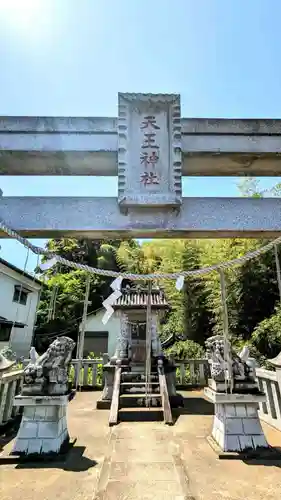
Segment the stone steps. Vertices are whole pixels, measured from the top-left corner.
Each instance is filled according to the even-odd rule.
[[[142,421],[150,422],[157,421],[163,421],[163,411],[162,407],[152,408],[143,407],[141,408],[135,408],[133,407],[129,408],[119,408],[119,422],[126,422],[133,421],[137,422]]]
[[[122,382],[120,386],[120,393],[123,394],[135,394],[139,392],[142,393],[142,397],[145,394],[146,390],[146,384],[143,382]],[[154,381],[156,382],[151,382],[149,383],[148,392],[158,393],[158,396],[160,391],[159,382]]]
[[[145,382],[141,381],[135,381],[133,382],[121,382],[121,386],[134,386],[132,385],[141,386],[145,386]],[[153,381],[148,384],[150,385],[159,385],[159,382],[155,381]]]
[[[149,394],[152,399],[148,408],[146,405],[145,395],[147,390],[144,371],[144,366],[140,372],[135,370],[129,371],[123,371],[121,375],[119,402],[119,409],[118,416],[120,422],[125,421],[163,421],[163,414],[162,401],[160,391],[158,372],[152,371],[148,387]]]
[[[138,408],[141,410],[142,408],[146,408],[145,397],[145,393],[142,393],[138,394],[121,394],[119,398],[119,408]],[[157,394],[152,393],[151,392],[150,397],[152,400],[151,407],[153,408],[161,406],[161,397],[159,393]]]
[[[145,376],[143,373],[129,372],[122,372],[121,377],[121,382],[140,382],[145,383]],[[153,382],[157,382],[158,380],[158,375],[156,372],[152,372],[150,377],[150,381]]]

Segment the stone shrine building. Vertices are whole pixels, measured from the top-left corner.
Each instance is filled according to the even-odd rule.
[[[147,309],[149,298],[148,290],[145,287],[137,286],[122,290],[124,294],[118,299],[114,308],[118,317],[120,318],[120,332],[127,336],[128,350],[126,354],[131,361],[133,365],[144,364],[146,360],[146,345]],[[164,315],[169,310],[169,306],[162,291],[158,288],[152,288],[150,300],[151,308],[151,316],[150,316],[152,336],[152,356],[160,354],[162,350],[160,341],[158,336],[159,326],[159,322]],[[122,350],[118,336],[116,344],[116,352]]]
[[[117,301],[114,307],[115,312],[105,326],[101,321],[104,314],[104,308],[87,316],[86,323],[84,349],[83,358],[87,357],[90,352],[94,352],[96,356],[108,353],[110,358],[114,355],[120,335],[122,319],[126,316],[128,321],[128,336],[131,347],[132,362],[139,362],[143,363],[145,359],[146,317],[148,298],[147,288],[140,286],[133,286],[122,289],[122,295]],[[151,301],[152,323],[156,325],[158,330],[159,323],[166,313],[170,308],[162,291],[158,288],[153,288],[151,292]]]

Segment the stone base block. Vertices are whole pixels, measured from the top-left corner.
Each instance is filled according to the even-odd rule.
[[[44,396],[40,397],[24,396],[19,396],[15,398],[15,405],[20,404],[24,406],[23,414],[21,424],[16,437],[12,452],[13,455],[30,455],[59,454],[69,441],[69,436],[67,426],[67,407],[68,395],[64,396]]]
[[[248,449],[241,451],[223,451],[220,447],[216,442],[212,436],[208,436],[207,440],[213,450],[216,454],[219,459],[226,460],[242,460],[250,463],[264,464],[269,462],[275,465],[280,466],[281,454],[278,449],[270,447],[272,446],[253,449]]]
[[[258,414],[259,403],[265,399],[264,394],[256,395],[227,394],[217,393],[209,388],[204,391],[206,396],[215,404],[215,410],[212,433],[213,440],[218,444],[222,451],[227,452],[231,451],[235,452],[239,452],[247,450],[254,450],[258,448],[268,448],[268,444],[264,435],[260,422]]]
[[[169,399],[171,408],[183,408],[184,406],[184,399],[182,395],[181,394],[177,394],[175,395],[169,396]]]
[[[234,391],[232,392],[238,392],[240,393],[247,394],[251,392],[256,393],[260,392],[259,391],[257,384],[255,381],[251,382],[250,381],[246,382],[243,382],[235,381]],[[212,379],[208,379],[208,386],[212,389],[217,392],[226,392],[226,390],[227,386],[226,386],[225,382],[218,382]]]
[[[107,400],[99,399],[96,404],[96,409],[109,410],[111,407],[111,400]]]

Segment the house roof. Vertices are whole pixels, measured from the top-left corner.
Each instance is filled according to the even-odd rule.
[[[139,291],[135,289],[122,289],[122,295],[116,302],[113,306],[116,309],[127,309],[146,308],[148,304],[148,295],[147,291],[141,290]],[[151,293],[151,307],[161,309],[169,309],[169,305],[167,302],[163,293],[160,289],[154,289]]]
[[[2,325],[5,326],[13,326],[17,328],[23,328],[26,326],[22,323],[18,322],[13,323],[15,322],[8,320],[5,318],[1,316],[0,317],[0,329]]]
[[[39,279],[35,278],[30,274],[25,271],[24,271],[12,264],[2,258],[0,258],[0,263],[4,265],[10,269],[23,276],[28,279],[41,285],[42,287],[42,283]]]
[[[183,335],[173,333],[167,338],[166,339],[161,341],[162,348],[168,348],[174,345],[175,342],[184,340],[182,336]]]

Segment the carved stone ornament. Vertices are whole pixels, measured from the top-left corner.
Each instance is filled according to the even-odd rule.
[[[72,353],[76,343],[71,339],[63,336],[54,341],[43,355],[38,356],[36,352],[32,351],[32,358],[30,362],[24,370],[24,380],[22,394],[25,395],[63,395],[68,393],[68,370],[69,370]]]
[[[158,324],[157,318],[157,314],[152,314],[151,317],[151,329],[152,349],[152,355],[156,357],[162,355],[162,348],[157,328]]]
[[[230,342],[221,335],[217,335],[209,338],[206,342],[206,352],[210,367],[212,380],[218,383],[222,383],[219,387],[223,390],[225,389],[224,382],[232,380],[234,383],[234,388],[244,389],[253,389],[257,388],[255,369],[255,364],[253,360],[249,358],[249,349],[245,346],[239,355],[238,355],[232,350]],[[219,389],[217,384],[215,389]]]
[[[119,111],[118,126],[118,200],[120,207],[180,207],[182,200],[181,142],[181,127],[180,96],[176,94],[137,94],[119,93],[118,98]]]
[[[0,375],[5,372],[12,368],[16,363],[16,362],[14,359],[13,361],[9,360],[1,353],[0,354]]]
[[[268,360],[270,364],[276,368],[277,370],[277,368],[281,369],[281,351],[276,357],[270,360]]]
[[[127,358],[128,356],[128,352],[129,332],[129,325],[128,318],[127,314],[122,312],[121,314],[120,335],[118,339],[119,349],[119,359],[123,360]]]

